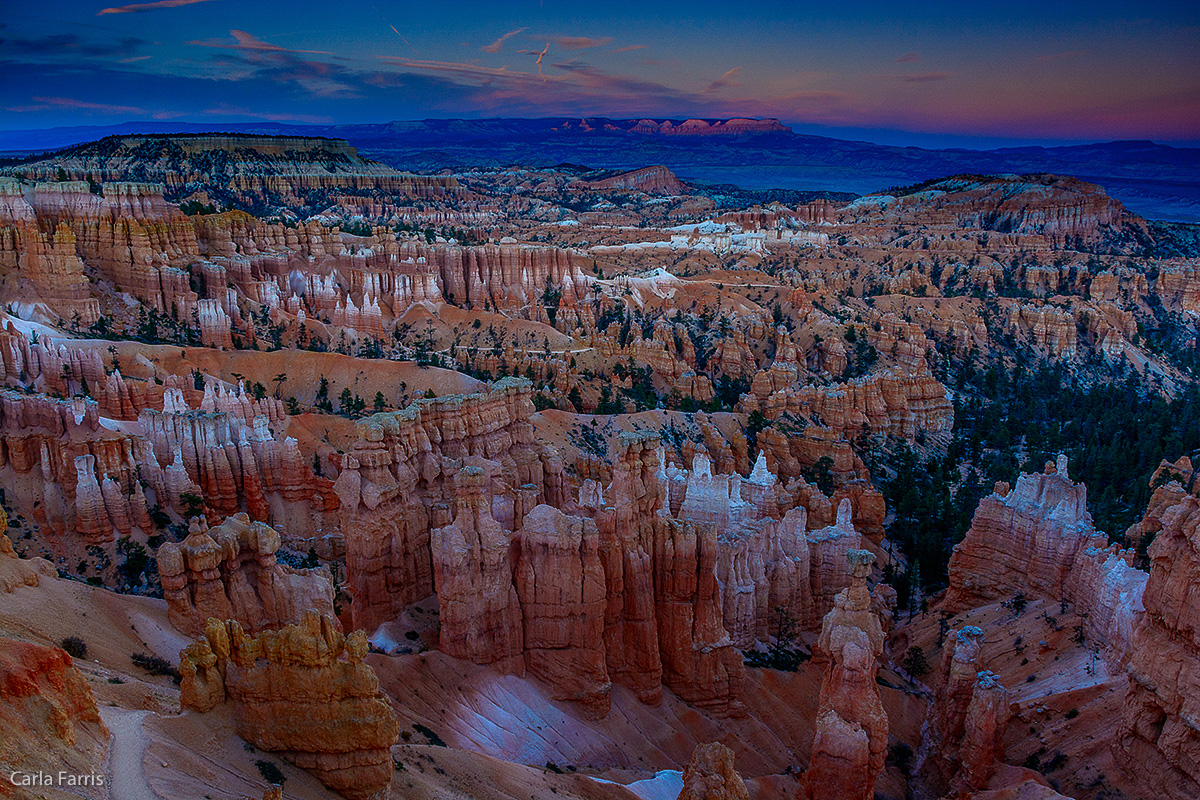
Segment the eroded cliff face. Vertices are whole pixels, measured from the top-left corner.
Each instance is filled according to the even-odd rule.
[[[138,418],[148,457],[140,462],[142,476],[154,490],[159,502],[181,513],[187,511],[182,495],[190,493],[200,496],[216,516],[231,515],[244,508],[252,519],[278,525],[292,545],[313,539],[324,530],[323,516],[337,509],[337,496],[329,479],[314,475],[311,465],[301,453],[295,439],[276,433],[286,428],[282,404],[272,397],[256,402],[239,386],[235,392],[207,389],[197,408],[191,408],[180,391],[166,391],[162,411],[143,409]]]
[[[439,648],[452,655],[521,675],[526,670],[548,682],[557,697],[575,700],[596,717],[608,712],[611,683],[624,684],[646,703],[658,703],[664,685],[683,699],[720,714],[741,714],[744,669],[739,649],[769,641],[780,623],[777,606],[802,625],[812,626],[846,584],[844,554],[862,541],[851,520],[854,500],[843,496],[836,521],[809,540],[806,509],[795,504],[811,497],[785,487],[760,458],[749,478],[712,474],[708,457],[696,454],[692,471],[664,466],[660,440],[649,434],[623,434],[613,447],[606,485],[587,478],[572,497],[561,463],[532,436],[530,385],[510,378],[482,394],[423,401],[405,411],[374,416],[359,424],[360,440],[345,457],[338,481],[354,626],[370,630],[399,617],[406,607],[436,593],[440,619]]]
[[[1132,656],[1128,665],[1129,684],[1119,730],[1113,747],[1119,763],[1159,796],[1180,800],[1200,795],[1200,578],[1200,501],[1174,481],[1155,494],[1158,500],[1171,495],[1175,501],[1166,507],[1153,503],[1149,512],[1161,526],[1149,548],[1151,570],[1142,598],[1145,611],[1133,635]],[[1190,463],[1177,465],[1191,475]]]
[[[1123,663],[1130,651],[1134,629],[1142,611],[1142,595],[1146,582],[1146,575],[1133,567],[1135,552],[1108,545],[1106,534],[1096,531],[1086,504],[1086,487],[1068,479],[1066,458],[1060,455],[1056,463],[1048,463],[1043,473],[1021,475],[1011,492],[1006,484],[997,484],[997,491],[981,501],[964,540],[955,547],[949,566],[950,584],[942,607],[951,612],[1022,594],[1068,603],[1087,611],[1086,634],[1107,644],[1106,657],[1115,663]]]
[[[980,655],[985,632],[974,626],[963,626],[943,652],[940,677],[929,716],[929,732],[928,755],[923,763],[923,773],[930,784],[943,794],[948,790],[967,792],[984,790],[1004,758],[1003,738],[1011,716],[1008,692],[995,674],[984,669]]]
[[[454,477],[465,467],[480,468],[478,499],[471,501],[480,513],[497,512],[510,536],[513,529],[513,500],[519,487],[534,486],[533,505],[547,501],[559,508],[564,505],[563,465],[555,453],[535,440],[529,418],[533,412],[529,383],[505,378],[486,393],[421,401],[403,411],[371,416],[358,424],[359,440],[345,456],[335,489],[341,501],[340,522],[345,539],[349,588],[354,598],[350,611],[355,626],[371,630],[397,615],[408,605],[432,595],[435,589],[430,532],[453,522],[452,509],[456,509]]]
[[[4,769],[5,795],[13,772],[57,774],[60,769],[73,774],[92,774],[102,771],[109,733],[100,717],[91,687],[66,652],[61,649],[0,637],[0,722],[5,733],[0,745],[0,764]],[[14,790],[14,797],[24,796],[20,790]],[[0,551],[0,562],[7,557]]]
[[[182,708],[205,712],[223,703],[232,703],[237,733],[255,746],[279,754],[318,777],[326,786],[350,800],[384,800],[394,771],[389,749],[399,736],[398,718],[379,691],[377,675],[363,660],[368,648],[365,635],[360,631],[344,637],[333,618],[308,610],[301,623],[249,638],[238,623],[209,619],[203,635],[180,654]]]
[[[84,543],[95,544],[112,541],[118,533],[127,534],[136,527],[150,530],[145,496],[137,479],[138,454],[145,451],[139,438],[102,427],[96,402],[79,397],[69,401],[5,391],[0,393],[0,472],[7,476],[6,487],[20,507],[31,509],[33,518],[58,534],[77,532]]]
[[[604,636],[607,601],[605,575],[600,552],[600,533],[593,519],[568,515],[548,505],[537,505],[524,519],[519,537],[519,554],[514,579],[523,618],[526,669],[553,686],[561,698],[580,702],[592,715],[603,716],[609,711],[611,682],[608,674]]]
[[[888,721],[875,680],[885,639],[880,619],[872,607],[870,591],[866,584],[876,557],[867,551],[851,550],[846,555],[851,584],[836,595],[834,608],[825,616],[814,656],[824,667],[810,766],[804,777],[804,793],[808,800],[870,800],[874,795],[875,783],[883,771],[888,739]]]
[[[158,566],[171,624],[190,636],[202,635],[207,619],[235,620],[252,633],[301,621],[304,614],[312,609],[323,615],[333,615],[333,587],[329,574],[325,568],[295,569],[278,563],[275,555],[281,544],[279,532],[264,523],[251,521],[245,513],[239,513],[210,528],[199,517],[192,520],[189,535],[179,544],[168,542],[161,545],[157,553]]]

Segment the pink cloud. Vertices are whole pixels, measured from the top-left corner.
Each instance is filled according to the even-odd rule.
[[[209,2],[213,0],[160,0],[154,2],[105,8],[98,12],[96,16],[111,14],[138,13],[190,5],[205,2]]]
[[[615,54],[645,49],[647,49],[647,45],[631,45],[612,50],[611,52]]]
[[[523,27],[511,31],[504,34],[488,45],[478,48],[483,52],[495,54],[501,51],[506,40],[528,29]]]
[[[41,104],[7,108],[8,111],[19,112],[41,111],[56,109],[72,109],[84,111],[95,111],[108,114],[146,114],[145,110],[139,107],[103,104],[60,97],[44,97],[38,96],[31,99]]]
[[[928,83],[941,81],[953,76],[953,73],[941,71],[910,75],[894,75],[890,77],[909,83]]]
[[[595,38],[591,37],[567,36],[529,35],[531,39],[547,41],[564,50],[579,50],[606,46],[614,41],[613,37],[603,37]]]
[[[726,88],[740,88],[743,84],[736,80],[736,76],[741,72],[742,67],[738,66],[727,71],[719,78],[711,83],[708,87],[703,90],[703,93],[707,94],[716,92]]]
[[[271,53],[295,53],[333,55],[328,51],[292,49],[270,44],[244,31],[234,29],[229,32],[234,39],[234,43],[214,40],[191,40],[188,44],[202,47]]]
[[[917,52],[907,52],[893,60],[897,63],[903,63],[919,61],[921,57]]]

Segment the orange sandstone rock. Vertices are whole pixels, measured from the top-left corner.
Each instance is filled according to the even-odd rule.
[[[878,617],[871,608],[871,597],[866,583],[875,559],[870,552],[852,549],[847,555],[851,585],[837,594],[834,607],[825,617],[815,653],[825,667],[810,767],[805,776],[805,796],[811,800],[869,800],[874,796],[875,783],[883,770],[887,744],[888,721],[875,680],[885,637]]]
[[[729,748],[718,742],[698,745],[693,752],[692,759],[682,773],[683,787],[676,800],[749,800],[749,795],[744,782],[734,768],[734,754]]]
[[[183,650],[180,660],[182,708],[204,712],[223,702],[232,702],[237,733],[263,750],[277,752],[313,774],[334,791],[352,800],[382,800],[387,797],[393,770],[390,748],[398,738],[399,724],[393,711],[379,691],[377,675],[363,660],[368,646],[362,631],[344,637],[333,619],[309,610],[301,623],[248,638],[238,623],[209,620],[203,636]]]
[[[333,613],[333,590],[329,574],[324,568],[296,569],[277,563],[275,555],[281,544],[279,532],[264,523],[250,521],[246,514],[240,513],[228,518],[218,526],[209,529],[199,518],[193,519],[188,537],[179,544],[168,542],[159,547],[158,565],[171,624],[182,632],[195,636],[202,633],[208,618],[235,620],[252,632],[298,622],[310,609],[325,615]]]

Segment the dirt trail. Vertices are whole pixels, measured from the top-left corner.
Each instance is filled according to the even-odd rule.
[[[108,781],[110,788],[110,796],[119,800],[160,800],[147,783],[143,768],[143,759],[148,740],[142,726],[144,718],[151,712],[142,710],[125,710],[112,707],[101,707],[100,715],[112,734],[108,764]]]

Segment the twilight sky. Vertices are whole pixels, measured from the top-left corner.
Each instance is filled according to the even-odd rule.
[[[660,0],[543,0],[420,2],[401,0],[256,2],[252,0],[161,0],[122,5],[80,0],[39,3],[4,0],[0,17],[0,129],[110,124],[132,120],[195,121],[375,122],[432,117],[544,116],[677,117],[774,116],[805,132],[907,144],[999,144],[1011,141],[1081,141],[1145,138],[1166,142],[1200,143],[1200,2],[1012,1],[981,8],[970,2],[855,2]]]

